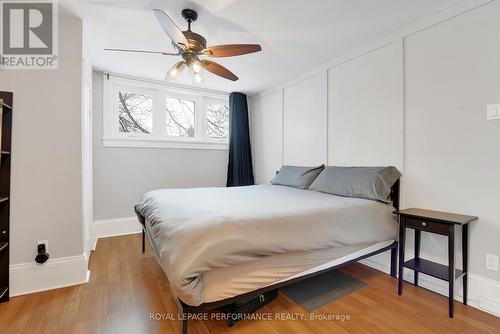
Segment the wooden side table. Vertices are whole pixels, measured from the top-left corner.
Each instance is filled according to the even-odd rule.
[[[449,282],[449,317],[453,319],[454,313],[454,280],[463,276],[463,304],[467,305],[468,252],[468,231],[469,223],[478,219],[477,217],[420,209],[411,208],[394,212],[399,215],[400,232],[399,235],[399,269],[398,294],[402,296],[403,284],[403,268],[414,269],[414,285],[418,286],[418,276],[420,272]],[[420,258],[420,249],[421,231],[443,235],[448,237],[448,266],[440,264]],[[462,225],[462,252],[463,270],[455,269],[455,254],[454,250],[455,236],[455,225]],[[411,228],[415,230],[415,239],[414,258],[404,262],[405,250],[405,240],[406,228]]]

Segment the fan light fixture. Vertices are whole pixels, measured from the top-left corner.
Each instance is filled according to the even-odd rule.
[[[197,20],[198,15],[194,10],[188,9],[182,10],[181,14],[188,24],[187,30],[181,31],[170,17],[163,11],[159,9],[153,9],[153,12],[160,26],[172,41],[175,52],[149,51],[141,50],[119,49],[104,49],[110,51],[156,54],[170,56],[181,56],[182,60],[170,68],[165,76],[165,80],[174,80],[178,74],[188,67],[193,78],[193,83],[197,85],[203,83],[202,72],[205,70],[226,79],[233,81],[239,80],[237,76],[225,67],[215,62],[205,59],[200,59],[199,57],[208,57],[217,58],[237,56],[261,51],[261,46],[258,44],[231,44],[211,46],[207,47],[207,42],[205,38],[191,30],[191,23]]]
[[[190,72],[193,78],[193,82],[197,84],[202,84],[203,80],[202,76],[203,68],[200,62],[196,60],[189,59],[186,61],[181,61],[177,63],[173,66],[167,71],[167,75],[165,76],[165,80],[175,80],[176,76],[181,72],[187,67],[189,67]]]

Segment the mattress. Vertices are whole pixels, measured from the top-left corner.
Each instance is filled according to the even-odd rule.
[[[203,298],[205,302],[215,302],[260,289],[275,284],[307,275],[343,264],[363,256],[380,250],[392,244],[394,239],[371,244],[361,244],[352,246],[338,247],[317,251],[288,253],[270,256],[254,262],[224,268],[216,269],[204,273],[203,278],[204,285]]]
[[[236,281],[232,288],[228,282],[229,289],[212,288],[217,272],[223,273],[232,267],[247,271],[248,275],[242,280],[254,280],[249,291],[262,286],[337,259],[381,242],[394,240],[397,228],[390,205],[370,200],[336,196],[313,191],[273,185],[262,185],[246,187],[222,188],[166,189],[148,193],[135,205],[136,212],[144,218],[147,232],[159,263],[165,272],[172,288],[179,298],[187,304],[195,306],[220,298],[224,299],[233,294],[239,294],[248,287],[237,286],[243,281]],[[260,276],[251,267],[256,264],[270,267],[269,271]],[[283,263],[289,263],[289,267],[282,265],[280,269],[273,265],[274,258]]]

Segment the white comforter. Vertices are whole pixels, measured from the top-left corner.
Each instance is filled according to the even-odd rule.
[[[145,218],[160,263],[178,297],[186,303],[195,306],[203,303],[203,273],[213,269],[254,261],[262,257],[293,251],[308,251],[366,243],[373,243],[393,239],[396,235],[396,223],[392,215],[392,206],[369,200],[342,197],[311,191],[273,185],[259,185],[246,187],[219,188],[169,189],[152,191],[144,195],[135,207],[136,211]]]

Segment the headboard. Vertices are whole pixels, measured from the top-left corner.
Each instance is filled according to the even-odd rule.
[[[392,202],[393,207],[397,210],[399,210],[400,198],[400,179],[398,179],[391,188],[390,198]]]

